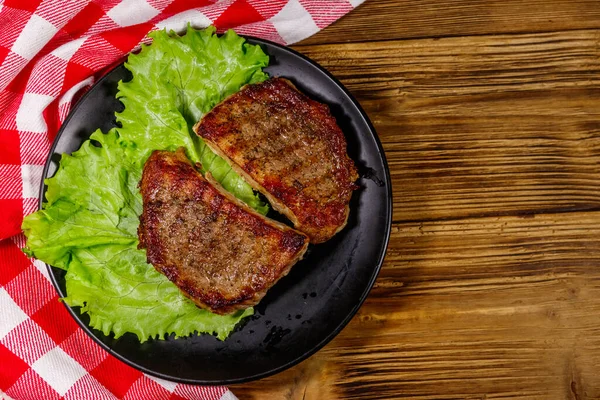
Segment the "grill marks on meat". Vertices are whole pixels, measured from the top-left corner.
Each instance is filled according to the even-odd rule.
[[[155,151],[145,164],[140,185],[143,201],[143,210],[138,231],[140,241],[139,248],[146,248],[148,262],[175,284],[192,300],[199,306],[221,315],[257,304],[268,289],[289,272],[290,268],[302,257],[308,247],[308,238],[303,234],[275,221],[269,220],[253,211],[223,190],[218,184],[207,181],[194,167],[181,148],[176,152]]]
[[[307,234],[313,243],[320,243],[329,239],[345,226],[348,218],[350,196],[357,187],[354,183],[358,178],[355,166],[346,153],[346,140],[327,106],[312,100],[297,90],[290,81],[279,78],[272,78],[262,83],[246,86],[219,104],[193,128],[216,153],[227,160],[235,171],[242,175],[255,189],[261,191],[268,199],[274,208],[289,218],[297,229]]]

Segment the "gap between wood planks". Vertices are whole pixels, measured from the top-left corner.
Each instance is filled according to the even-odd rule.
[[[325,66],[355,94],[377,127],[391,165],[396,217],[385,263],[368,299],[348,327],[329,345],[296,367],[262,381],[232,387],[235,393],[290,399],[373,399],[406,397],[423,399],[546,398],[590,398],[600,396],[596,367],[600,364],[598,317],[600,292],[600,222],[600,107],[599,29],[567,30],[545,34],[458,35],[444,40],[406,40],[298,46],[301,51]]]
[[[506,35],[482,37],[462,37],[440,41],[420,40],[371,44],[357,43],[306,46],[305,53],[325,66],[353,92],[372,120],[383,144],[390,167],[394,197],[394,222],[460,220],[465,218],[514,215],[527,216],[585,211],[595,212],[600,209],[600,110],[597,105],[600,100],[600,30],[578,30],[535,35]]]
[[[523,32],[548,32],[600,28],[600,9],[596,0],[470,0],[464,1],[442,0],[422,0],[417,2],[408,0],[368,0],[354,10],[330,26],[305,40],[300,44],[307,44],[381,41],[390,39],[452,37],[486,35]]]
[[[536,35],[551,34],[558,32],[574,32],[597,31],[600,33],[600,27],[598,28],[581,28],[563,29],[559,31],[549,29],[543,30],[528,30],[504,32],[492,33],[475,33],[466,35],[460,34],[412,36],[396,38],[376,39],[363,39],[355,41],[329,41],[321,43],[312,43],[305,40],[289,46],[302,54],[305,48],[338,45],[350,45],[358,43],[362,43],[366,44],[415,41],[426,40],[430,40],[435,41],[445,39],[468,38],[481,38],[507,36],[505,37],[529,35],[534,36]]]

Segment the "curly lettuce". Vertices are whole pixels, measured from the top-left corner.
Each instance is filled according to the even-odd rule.
[[[204,171],[209,171],[231,193],[261,213],[266,213],[268,208],[245,182],[220,158],[213,153],[191,130],[194,123],[219,102],[246,84],[263,81],[268,77],[262,70],[268,63],[268,57],[259,46],[250,45],[232,31],[218,37],[213,27],[198,31],[189,27],[184,37],[158,30],[151,33],[152,45],[142,47],[140,53],[130,55],[125,65],[133,74],[131,81],[119,83],[117,96],[126,108],[115,116],[120,126],[106,133],[97,131],[72,155],[63,154],[56,174],[47,180],[46,202],[41,210],[26,217],[22,227],[27,238],[26,253],[49,264],[66,270],[66,304],[79,307],[90,316],[90,325],[108,335],[112,332],[117,338],[128,332],[135,333],[142,342],[150,338],[163,338],[167,335],[186,336],[195,332],[215,334],[221,340],[225,339],[241,319],[253,313],[252,308],[223,316],[199,309],[177,289],[175,285],[146,262],[146,251],[137,249],[138,241],[137,232],[142,206],[138,185],[144,163],[153,150],[174,150],[183,145],[192,161],[201,163]]]

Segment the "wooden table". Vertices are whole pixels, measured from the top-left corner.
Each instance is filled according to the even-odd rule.
[[[240,399],[481,399],[504,398],[533,399],[591,399],[600,397],[600,1],[592,0],[368,0],[349,15],[294,48],[325,66],[355,95],[373,121],[386,152],[393,182],[394,208],[392,235],[384,266],[367,301],[349,325],[330,344],[299,365],[273,377],[230,387]]]

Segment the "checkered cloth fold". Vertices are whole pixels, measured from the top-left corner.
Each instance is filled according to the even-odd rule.
[[[0,145],[0,398],[47,400],[58,399],[236,399],[226,387],[203,387],[178,384],[149,376],[126,365],[110,355],[88,337],[69,315],[52,286],[44,263],[27,258],[20,250],[26,244],[20,228],[23,216],[36,210],[42,171],[52,141],[77,98],[90,87],[106,68],[122,60],[125,55],[147,40],[146,33],[155,29],[182,30],[188,22],[198,28],[214,24],[220,32],[232,27],[240,34],[253,35],[288,45],[314,34],[351,10],[364,0],[67,0],[0,0]]]

